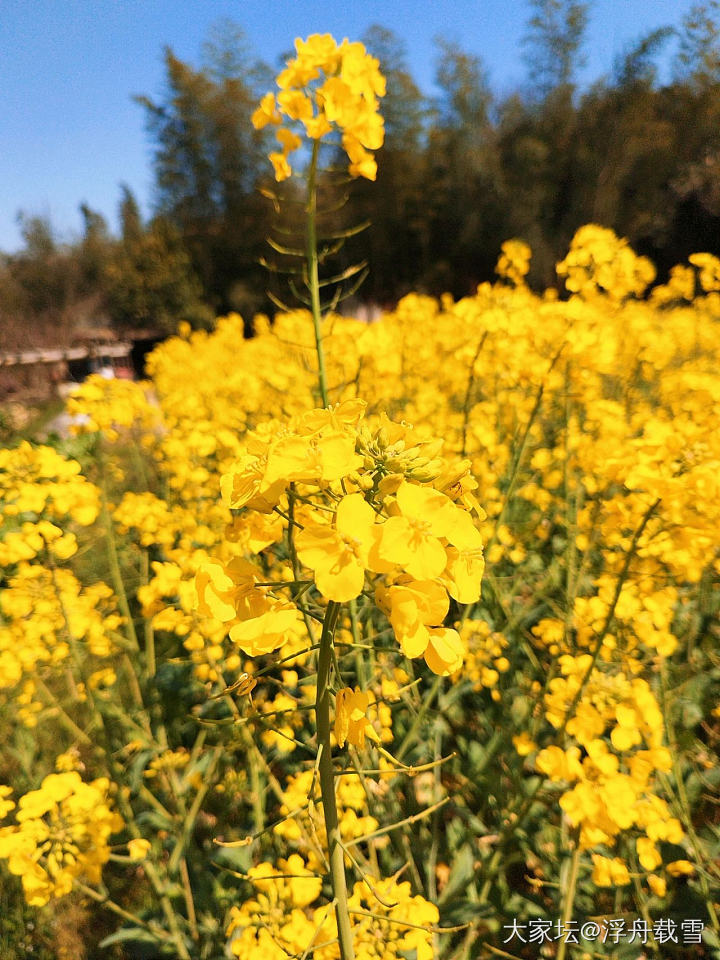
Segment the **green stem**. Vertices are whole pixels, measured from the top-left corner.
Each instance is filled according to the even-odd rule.
[[[680,755],[673,728],[668,701],[666,669],[665,661],[661,658],[660,671],[660,679],[662,699],[662,707],[671,759],[673,776],[677,792],[683,823],[689,839],[695,861],[700,868],[698,872],[700,886],[706,903],[706,907],[713,928],[716,933],[720,932],[720,925],[705,871],[707,863],[702,844],[696,832],[692,817],[692,812],[679,759]]]
[[[169,929],[168,938],[175,944],[178,960],[192,960],[180,928],[180,924],[167,891],[167,885],[163,882],[155,865],[149,857],[143,863],[143,868],[159,902]],[[119,811],[125,821],[128,831],[133,838],[140,838],[140,832],[137,826],[137,820],[128,796],[119,790],[117,796],[117,803]],[[119,764],[110,757],[110,773],[113,780],[121,783],[121,772]]]
[[[573,698],[567,710],[559,731],[563,735],[584,693],[590,678],[597,664],[605,638],[612,626],[617,605],[624,585],[627,579],[631,562],[635,556],[642,535],[651,517],[661,502],[659,498],[649,506],[633,536],[630,546],[626,554],[620,574],[617,579],[614,594],[602,628],[596,640],[589,665],[582,678],[580,685]]]
[[[120,611],[124,617],[129,639],[136,651],[140,649],[133,616],[129,604],[120,565],[113,521],[108,504],[107,486],[105,470],[105,465],[101,441],[97,447],[100,475],[101,505],[103,520],[106,530],[106,540],[108,561],[112,580]]]
[[[561,929],[566,929],[569,923],[572,918],[581,852],[579,844],[576,844],[570,863],[570,868],[568,880],[567,890],[565,891],[561,921],[562,924]],[[567,941],[563,939],[559,942],[556,960],[564,960],[566,953]]]
[[[188,843],[198,815],[205,797],[213,782],[215,770],[220,760],[223,751],[223,747],[216,747],[212,753],[209,765],[203,776],[203,781],[184,820],[181,831],[167,865],[167,871],[171,876],[177,871],[181,858]]]
[[[651,933],[647,945],[657,957],[658,951],[658,945],[652,933],[653,929],[653,921],[648,908],[648,899],[644,891],[640,882],[640,870],[635,853],[634,842],[629,842],[625,839],[625,846],[627,858],[630,865],[630,869],[633,886],[635,894],[635,900],[647,928]]]
[[[326,828],[331,880],[335,905],[341,960],[355,960],[348,906],[347,888],[343,852],[341,844],[335,793],[335,780],[332,761],[331,743],[329,674],[332,658],[334,634],[341,606],[338,602],[330,601],[327,607],[320,643],[317,677],[316,722],[319,757],[318,766],[324,818]]]
[[[467,453],[467,434],[469,425],[470,409],[470,403],[475,382],[475,366],[479,357],[489,332],[485,331],[480,339],[469,370],[469,375],[463,405],[463,419],[461,441],[461,456],[465,457]]]
[[[415,717],[411,726],[400,747],[396,752],[397,759],[401,760],[416,740],[422,723],[431,705],[441,686],[442,678],[438,676],[435,679],[423,699],[419,710]]]
[[[372,840],[408,825],[411,825],[429,816],[450,802],[450,797],[446,797],[429,807],[415,814],[408,816],[401,821],[393,822],[391,825],[380,828],[370,833],[350,839],[345,843],[346,847],[367,843]]]
[[[192,939],[196,941],[199,940],[199,934],[196,911],[186,858],[182,857],[180,861],[180,872],[182,880],[189,925]]]
[[[566,534],[564,642],[567,646],[567,641],[570,636],[577,590],[577,524],[579,508],[579,498],[578,489],[571,481],[577,480],[571,462],[572,457],[570,431],[572,418],[571,399],[571,385],[570,362],[567,362],[565,374],[565,393],[566,397],[565,412],[565,454],[563,466],[563,480],[565,495],[565,526]]]
[[[440,810],[437,806],[431,817],[431,841],[427,866],[427,881],[428,899],[433,903],[437,903],[438,896],[437,881],[437,873],[438,853],[440,842]],[[436,765],[433,771],[433,800],[437,802],[442,792],[441,758],[442,754],[442,728],[439,722],[435,730],[434,759]],[[438,955],[440,946],[437,933],[433,932],[433,952]],[[438,709],[442,712],[441,685],[438,697]]]
[[[318,364],[318,372],[320,395],[323,407],[329,406],[324,350],[321,325],[322,324],[317,246],[316,216],[317,212],[317,174],[319,147],[319,141],[314,139],[307,185],[307,243],[306,247],[307,283],[311,300],[311,307]]]
[[[364,690],[366,681],[363,656],[362,651],[360,648],[361,640],[359,629],[358,613],[357,608],[357,602],[354,598],[349,604],[350,619],[353,642],[356,646],[355,651],[355,667],[357,680]]]
[[[97,744],[93,740],[85,731],[80,728],[64,709],[56,697],[40,678],[36,676],[33,682],[40,693],[51,706],[61,722],[80,742],[86,745],[91,746],[95,749],[102,755],[106,752]]]
[[[263,831],[265,824],[264,791],[257,759],[257,747],[247,728],[243,727],[241,737],[245,746],[249,773],[255,831],[259,833]]]
[[[145,654],[148,679],[154,678],[156,671],[156,664],[154,634],[154,630],[151,617],[145,617],[144,622]],[[142,552],[142,569],[143,585],[147,586],[150,579],[150,562],[148,549]]]
[[[431,821],[431,835],[432,839],[428,856],[427,869],[427,888],[430,901],[434,903],[437,901],[437,877],[436,873],[440,838],[440,819],[439,808],[436,808]],[[441,726],[438,722],[435,729],[433,783],[433,802],[437,802],[442,792],[441,760],[442,756],[442,733]],[[438,700],[438,708],[442,713],[442,701],[439,695]]]
[[[110,898],[108,894],[104,894],[81,882],[76,878],[72,878],[74,888],[125,920],[147,931],[160,942],[166,942],[171,938],[164,930],[158,929],[137,915],[127,911]]]
[[[532,428],[540,409],[545,388],[547,382],[543,381],[538,389],[533,407],[523,433],[512,463],[507,490],[501,510],[496,519],[494,530],[488,541],[484,546],[485,555],[487,556],[491,548],[495,543],[500,529],[510,506],[519,475],[521,466]],[[562,346],[552,359],[547,375],[549,378],[562,350]]]

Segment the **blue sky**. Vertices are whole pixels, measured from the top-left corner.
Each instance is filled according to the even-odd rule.
[[[292,48],[294,37],[321,31],[356,40],[373,22],[388,27],[405,39],[410,69],[424,93],[433,93],[434,37],[442,35],[483,58],[494,90],[507,92],[524,81],[521,43],[530,9],[525,0],[373,0],[343,4],[326,0],[0,0],[0,250],[11,252],[21,244],[16,219],[18,211],[49,216],[62,239],[70,240],[80,232],[79,204],[84,201],[105,215],[114,230],[121,182],[129,184],[148,214],[152,201],[151,145],[144,132],[142,109],[131,100],[134,93],[160,97],[163,86],[162,49],[167,44],[183,60],[198,64],[202,45],[212,25],[228,17],[242,26],[257,56],[274,66],[282,52]],[[660,25],[679,25],[693,0],[591,0],[586,59],[581,81],[585,85],[611,70],[614,56],[635,39]]]

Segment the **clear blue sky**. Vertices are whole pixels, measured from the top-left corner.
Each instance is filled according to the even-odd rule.
[[[280,54],[292,48],[294,37],[321,31],[356,40],[373,22],[388,27],[405,40],[410,68],[423,93],[433,93],[434,37],[441,34],[482,57],[494,89],[505,93],[524,81],[521,45],[529,10],[526,0],[367,0],[343,3],[326,0],[0,0],[0,250],[11,252],[21,245],[15,217],[19,210],[49,216],[63,240],[80,234],[79,203],[84,201],[107,217],[112,229],[116,229],[120,182],[127,182],[148,214],[152,201],[151,146],[144,133],[142,109],[131,100],[134,93],[160,97],[163,87],[162,48],[168,44],[179,58],[196,64],[210,27],[226,17],[241,25],[258,57],[275,66]],[[693,0],[590,0],[591,16],[585,52],[588,61],[580,80],[585,85],[611,70],[614,56],[635,39],[661,25],[678,26]],[[667,59],[675,47],[671,40],[667,48]]]

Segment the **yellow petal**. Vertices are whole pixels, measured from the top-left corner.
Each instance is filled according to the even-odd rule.
[[[337,530],[342,536],[356,539],[369,545],[375,521],[375,512],[365,500],[362,494],[357,493],[344,497],[340,502],[337,508],[336,521]]]
[[[346,551],[336,559],[331,566],[324,566],[315,570],[315,582],[321,594],[329,600],[342,603],[355,598],[361,593],[364,585],[364,567],[350,551]]]
[[[410,556],[408,542],[412,532],[410,525],[405,518],[397,516],[389,518],[384,524],[379,526],[379,539],[377,545],[377,554],[381,561],[397,565],[404,566]]]
[[[446,628],[437,628],[430,631],[430,639],[425,655],[425,659],[428,666],[433,672],[441,676],[446,676],[454,673],[462,667],[465,650],[463,642],[456,630]]]
[[[408,545],[410,555],[403,565],[409,574],[419,580],[430,580],[439,576],[445,568],[447,560],[445,550],[439,540],[432,536],[422,536],[414,535]]]

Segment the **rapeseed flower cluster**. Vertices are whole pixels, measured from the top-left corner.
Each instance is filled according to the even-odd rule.
[[[639,256],[632,250],[626,240],[617,237],[611,229],[589,224],[577,230],[566,258],[557,265],[558,275],[564,279],[567,290],[581,295],[585,299],[591,299],[599,291],[610,298],[623,300],[631,296],[640,297],[655,277],[655,268],[648,258]]]
[[[410,427],[381,418],[376,424],[364,422],[365,403],[349,399],[329,409],[304,414],[285,425],[272,424],[248,433],[246,451],[221,480],[223,499],[232,511],[248,509],[267,515],[275,511],[288,522],[289,554],[295,556],[299,571],[307,568],[322,599],[339,603],[355,600],[371,583],[406,656],[423,657],[436,674],[452,674],[462,662],[463,644],[456,630],[443,626],[451,598],[466,604],[479,599],[483,565],[481,537],[465,504],[475,505],[471,492],[475,486],[465,461],[453,466],[440,457],[442,443],[432,440],[417,442]],[[198,612],[227,624],[230,638],[251,656],[270,652],[286,642],[290,633],[299,629],[300,613],[291,599],[278,596],[278,589],[260,586],[261,570],[246,561],[234,559],[223,565],[209,562],[197,574]]]
[[[288,776],[285,783],[280,813],[285,819],[280,820],[274,828],[274,835],[281,837],[301,854],[311,870],[321,875],[325,864],[326,834],[319,786],[310,770]],[[340,835],[344,843],[353,845],[379,828],[379,821],[369,813],[368,796],[361,781],[354,776],[340,778],[337,789],[337,799]]]
[[[249,879],[257,892],[240,907],[232,907],[228,932],[231,954],[250,960],[284,960],[287,956],[298,955],[309,949],[322,960],[336,960],[340,957],[334,913],[326,906],[314,905],[321,893],[321,881],[310,872],[296,853],[285,859],[279,859],[276,865],[266,862],[250,869]],[[413,951],[418,960],[433,960],[431,927],[438,922],[438,909],[423,898],[412,894],[410,883],[378,878],[356,883],[349,901],[351,909],[360,913],[353,927],[353,945],[357,960],[375,960],[408,956],[406,951]]]
[[[96,671],[89,676],[89,683],[97,685],[102,667],[100,660],[111,657],[115,649],[113,634],[123,621],[114,607],[112,590],[101,582],[85,588],[69,570],[49,570],[41,565],[22,562],[8,580],[0,596],[0,613],[4,621],[0,624],[0,689],[11,690],[21,686],[23,705],[18,714],[27,726],[36,727],[40,702],[34,697],[37,681],[67,667],[71,661],[73,650],[81,651],[87,665],[94,664]],[[84,684],[74,691],[76,699],[84,699]]]
[[[80,463],[66,458],[50,447],[21,443],[17,448],[0,451],[0,563],[3,569],[3,588],[0,594],[0,689],[14,696],[20,720],[28,727],[36,727],[42,703],[37,696],[38,685],[70,664],[72,655],[82,651],[94,685],[101,685],[99,671],[110,669],[101,662],[114,653],[113,633],[121,625],[112,589],[100,581],[85,586],[66,565],[78,552],[78,533],[95,522],[101,506],[98,488],[82,475]],[[84,700],[86,683],[82,680],[72,692],[77,699]]]
[[[153,433],[159,422],[158,412],[148,392],[148,384],[138,383],[124,379],[106,378],[98,374],[93,374],[73,390],[67,401],[67,412],[72,418],[70,430],[75,434],[101,434],[108,442],[113,443],[132,434],[134,439],[146,448],[153,443]]]
[[[535,762],[538,769],[552,780],[574,785],[560,797],[560,805],[571,824],[579,829],[579,843],[586,849],[612,846],[618,836],[637,828],[645,833],[636,840],[640,865],[652,870],[663,862],[655,844],[660,840],[678,844],[683,838],[682,826],[664,801],[655,794],[656,773],[668,773],[671,769],[670,752],[663,744],[664,728],[663,716],[647,681],[637,677],[628,679],[622,672],[611,674],[599,670],[591,672],[583,687],[583,680],[591,667],[589,654],[575,658],[565,655],[560,658],[561,676],[552,680],[545,700],[546,714],[554,728],[562,725],[577,744],[564,749],[554,745],[540,751]],[[568,708],[578,694],[582,694],[571,717]]]
[[[68,560],[77,550],[77,541],[72,525],[88,526],[96,520],[99,510],[99,495],[97,489],[81,473],[80,463],[61,457],[52,447],[42,446],[33,447],[25,440],[17,448],[0,450],[0,565],[7,568],[23,560],[31,560],[46,551],[58,561]]]
[[[0,795],[5,794],[5,799],[0,800],[0,813],[4,817],[16,807],[15,824],[0,827],[0,859],[7,860],[10,872],[20,877],[27,902],[35,906],[43,906],[52,898],[61,897],[72,891],[74,879],[85,879],[94,884],[100,883],[102,868],[110,856],[108,838],[123,828],[123,819],[112,808],[112,784],[104,777],[85,783],[77,771],[47,775],[38,789],[24,794],[16,804],[7,798],[7,788],[0,786]]]
[[[385,95],[385,79],[380,71],[378,61],[369,54],[362,43],[344,40],[339,45],[330,34],[314,34],[306,40],[296,39],[297,55],[276,78],[280,93],[266,93],[252,118],[255,129],[261,129],[269,125],[276,127],[276,138],[281,149],[270,153],[269,158],[273,164],[276,180],[283,181],[291,175],[292,168],[287,157],[302,146],[302,138],[289,127],[290,122],[300,124],[305,136],[317,142],[337,129],[341,134],[342,146],[348,157],[350,176],[375,180],[377,168],[373,152],[382,146],[384,138],[383,120],[379,113],[379,99]]]
[[[500,696],[499,692],[495,689],[502,675],[508,671],[511,665],[506,653],[508,641],[502,634],[492,631],[486,620],[466,620],[460,631],[467,653],[461,669],[464,675],[472,682],[474,690],[489,689],[493,699],[497,700]]]
[[[515,286],[523,285],[526,276],[529,271],[532,253],[530,246],[522,240],[515,239],[504,242],[501,247],[501,253],[496,266],[496,273],[502,278],[506,279]]]

